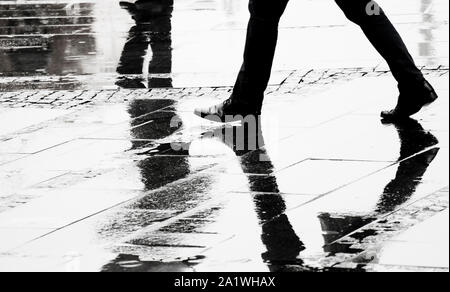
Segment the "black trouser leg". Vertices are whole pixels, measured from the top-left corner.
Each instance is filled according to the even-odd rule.
[[[172,73],[172,49],[171,26],[171,14],[168,13],[159,17],[155,17],[151,20],[150,29],[150,44],[152,52],[152,58],[149,65],[148,72],[151,74],[157,74]],[[149,88],[158,87],[173,87],[172,78],[161,78],[153,77],[149,79]]]
[[[379,7],[379,13],[372,13],[377,11],[368,9],[369,5],[378,5],[374,1],[368,0],[336,0],[336,2],[343,11],[349,20],[359,25],[369,40],[387,62],[395,78],[399,84],[408,84],[424,80],[423,75],[416,65],[401,37],[382,9]]]
[[[144,60],[149,44],[148,37],[142,29],[138,26],[134,26],[129,30],[129,35],[121,55],[119,64],[117,68],[117,73],[122,74],[142,74],[143,70],[143,66]]]
[[[287,5],[289,0],[249,0],[249,8],[251,16],[248,26],[247,37],[244,55],[244,61],[234,88],[233,95],[233,101],[246,104],[257,108],[261,107],[266,89],[269,81],[277,42],[278,36],[278,27],[279,21]]]
[[[264,93],[269,82],[278,35],[278,24],[289,0],[250,0],[249,8],[251,15],[248,27],[247,38],[244,55],[244,61],[235,85],[232,98],[234,102],[246,104],[257,108],[261,106],[264,98]],[[423,75],[416,65],[401,37],[395,28],[381,8],[378,14],[372,15],[368,13],[368,5],[375,2],[368,0],[336,0],[337,3],[351,21],[359,25],[369,40],[387,62],[395,78],[399,84],[406,84],[419,83],[424,80]]]

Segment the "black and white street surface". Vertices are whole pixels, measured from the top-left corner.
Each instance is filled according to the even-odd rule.
[[[242,58],[248,12],[246,0],[175,0],[173,12],[149,25],[137,24],[117,0],[79,1],[0,1],[0,271],[437,271],[449,271],[449,2],[445,0],[412,0],[380,1],[399,29],[422,70],[441,96],[440,100],[410,120],[395,124],[382,124],[378,112],[396,105],[397,87],[384,63],[355,25],[348,22],[332,0],[293,0],[281,24],[279,47],[261,121],[261,130],[248,136],[240,124],[219,125],[193,116],[194,107],[216,103],[228,97]],[[235,140],[244,135],[245,147]],[[247,149],[250,140],[257,140],[252,149]]]

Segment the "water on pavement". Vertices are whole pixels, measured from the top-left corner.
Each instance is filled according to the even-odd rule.
[[[395,105],[396,87],[383,62],[353,25],[349,24],[332,1],[293,0],[281,26],[280,45],[261,120],[255,127],[234,123],[222,125],[204,121],[191,114],[198,104],[214,103],[228,97],[241,59],[247,17],[246,2],[241,0],[177,0],[164,2],[163,16],[152,22],[137,23],[132,17],[146,20],[147,14],[131,13],[112,0],[93,1],[0,1],[0,90],[0,94],[0,194],[0,270],[122,271],[287,271],[348,269],[361,270],[448,270],[448,263],[438,258],[448,245],[448,210],[448,0],[421,0],[381,1],[404,36],[412,52],[442,99],[412,119],[394,124],[380,123],[379,111]],[[428,234],[425,242],[420,234]]]

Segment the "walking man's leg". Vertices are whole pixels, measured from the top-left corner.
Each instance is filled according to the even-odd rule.
[[[251,0],[249,5],[251,16],[249,24],[243,64],[233,91],[231,98],[220,104],[209,108],[196,110],[196,114],[202,117],[214,116],[222,119],[226,116],[236,116],[259,115],[264,97],[264,92],[269,81],[278,34],[278,27],[279,21],[289,0]],[[350,20],[359,25],[372,44],[385,59],[389,65],[399,85],[400,93],[398,104],[394,110],[383,112],[382,116],[387,119],[402,119],[410,116],[420,111],[424,106],[433,102],[437,99],[437,95],[432,87],[425,79],[421,71],[417,68],[402,39],[383,11],[373,0],[335,0],[339,6]],[[375,4],[375,9],[371,10]]]
[[[259,115],[264,97],[264,93],[267,87],[270,77],[278,36],[278,29],[279,21],[285,10],[289,0],[249,0],[249,8],[251,16],[248,26],[246,43],[244,55],[244,61],[238,76],[231,98],[224,102],[216,106],[209,108],[196,110],[196,114],[203,117],[212,116],[220,117],[223,120],[225,116],[236,116]]]
[[[425,79],[423,75],[416,65],[401,37],[382,9],[378,5],[375,1],[367,0],[335,0],[349,20],[359,25],[369,40],[387,62],[391,70],[393,75],[398,82],[400,93],[399,101],[396,109],[382,113],[383,118],[395,119],[408,117],[420,111],[422,107],[436,100],[437,96],[431,85]]]

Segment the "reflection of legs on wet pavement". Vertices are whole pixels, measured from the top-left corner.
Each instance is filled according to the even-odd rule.
[[[261,225],[262,231],[261,239],[267,250],[262,255],[263,260],[269,265],[271,271],[275,271],[281,268],[285,265],[303,265],[303,262],[300,258],[300,253],[305,249],[304,245],[294,230],[286,213],[286,205],[285,201],[281,195],[277,193],[278,189],[276,178],[271,176],[266,183],[270,184],[270,186],[276,192],[269,194],[255,194],[253,199],[257,215]],[[257,184],[255,180],[249,179],[250,189],[257,189]]]
[[[218,137],[222,137],[222,142],[231,148],[239,158],[241,167],[245,173],[251,174],[260,173],[269,174],[263,178],[264,190],[268,194],[255,194],[253,199],[257,215],[262,228],[262,234],[261,239],[267,250],[262,256],[263,260],[268,264],[271,271],[277,271],[283,268],[287,264],[292,264],[300,267],[303,263],[299,258],[300,252],[304,250],[304,246],[294,230],[286,214],[286,204],[283,198],[279,193],[276,177],[273,174],[273,164],[268,158],[262,133],[260,121],[257,121],[256,126],[246,123],[236,127],[224,127],[217,130],[214,136]],[[262,176],[248,175],[249,184],[251,192],[262,192],[261,183]],[[260,161],[261,156],[265,158],[264,161]],[[233,134],[226,135],[227,132]]]
[[[238,115],[260,114],[261,107],[270,76],[278,34],[278,24],[289,0],[250,0],[250,6],[251,17],[249,23],[243,63],[231,98],[223,103],[209,108],[197,109],[195,113],[205,119],[215,115],[220,117]],[[426,82],[421,72],[416,66],[404,43],[396,30],[383,11],[380,9],[371,14],[369,8],[374,2],[370,0],[335,0],[339,6],[350,20],[360,26],[365,34],[377,50],[386,60],[399,84],[400,96],[397,108],[391,111],[383,112],[383,117],[387,119],[396,119],[408,117],[418,112],[424,106],[436,100],[437,96],[430,84]]]
[[[439,142],[431,133],[425,131],[417,121],[412,119],[406,120],[398,121],[394,124],[398,133],[401,145],[398,169],[394,179],[387,185],[381,195],[376,207],[375,214],[370,213],[365,216],[353,216],[346,214],[332,214],[326,213],[320,214],[319,218],[324,234],[325,243],[324,250],[333,255],[337,253],[359,253],[363,250],[353,248],[352,244],[338,243],[335,241],[369,224],[377,219],[379,214],[385,214],[394,211],[409,200],[414,194],[429,166],[438,154],[439,149],[435,147]],[[369,232],[366,236],[370,236]]]
[[[128,38],[123,50],[117,72],[124,75],[131,74],[142,75],[144,68],[144,60],[150,46],[153,54],[148,69],[149,73],[163,74],[171,72],[172,63],[171,38],[171,20],[173,8],[173,0],[140,0],[134,3],[126,2],[120,2],[121,7],[128,11],[137,24],[130,29]],[[175,102],[167,98],[166,100],[134,100],[130,103],[128,111],[131,118],[131,126],[132,148],[135,149],[149,143],[143,141],[163,139],[173,134],[178,129],[171,124],[172,120],[176,118],[176,114],[170,111],[158,114],[154,113],[158,109],[171,107]],[[146,159],[139,161],[138,165],[141,170],[142,180],[147,190],[159,185],[164,185],[186,177],[191,171],[186,157],[177,157],[174,165],[167,164],[165,159],[157,159],[151,156]],[[129,78],[125,76],[116,82],[119,86],[127,88],[145,87],[141,77]],[[164,87],[172,87],[171,78],[157,80],[159,86],[164,82]],[[150,87],[154,86],[154,79],[150,78],[148,82]],[[166,174],[162,176],[155,175],[162,172]]]
[[[377,206],[377,212],[381,213],[385,213],[393,211],[399,206],[409,200],[416,190],[428,168],[439,152],[439,148],[428,149],[436,145],[440,142],[430,133],[425,131],[419,123],[415,120],[410,119],[395,123],[399,136],[401,145],[399,163],[398,169],[395,177],[386,187]],[[430,149],[424,152],[422,151]]]
[[[136,99],[130,102],[128,110],[131,119],[130,123],[131,129],[130,129],[132,149],[136,150],[146,145],[144,148],[151,148],[153,143],[149,141],[155,141],[169,137],[178,131],[181,124],[174,128],[173,120],[179,120],[175,112],[170,111],[164,112],[155,112],[163,107],[167,108],[174,104],[173,100]],[[157,156],[146,153],[140,153],[146,158],[138,160],[137,164],[141,172],[142,180],[146,190],[150,190],[156,187],[160,187],[186,177],[190,174],[190,165],[187,157],[183,156],[172,157],[172,158]],[[171,159],[174,163],[168,163]]]
[[[144,68],[144,61],[150,46],[152,53],[152,57],[149,64],[148,73],[153,74],[164,74],[171,73],[172,69],[172,59],[171,20],[173,9],[173,0],[140,0],[135,3],[121,2],[121,7],[127,10],[136,22],[136,25],[130,29],[129,35],[121,56],[119,65],[117,69],[118,73],[124,75],[130,74],[139,75],[143,74]],[[129,78],[125,76],[121,76],[117,83],[119,86],[127,88],[144,88],[142,77]],[[171,78],[163,77],[151,77],[148,81],[149,88],[156,87],[172,87],[172,82]]]

